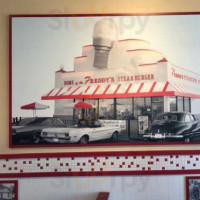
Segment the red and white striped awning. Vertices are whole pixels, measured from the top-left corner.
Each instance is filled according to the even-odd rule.
[[[69,86],[61,88],[55,88],[42,97],[42,100],[46,100],[67,99],[85,99],[108,98],[116,98],[135,97],[139,97],[162,96],[184,96],[196,98],[200,98],[200,91],[197,90],[186,85],[168,82],[146,82],[134,83],[108,84],[104,84],[86,86],[82,85],[73,86]]]

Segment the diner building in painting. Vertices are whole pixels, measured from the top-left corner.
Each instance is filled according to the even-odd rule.
[[[74,101],[83,101],[93,104],[94,108],[89,110],[84,115],[93,114],[100,119],[109,120],[132,120],[132,124],[137,123],[138,116],[148,116],[150,122],[154,120],[159,113],[170,111],[185,111],[199,114],[200,108],[200,75],[187,70],[180,66],[176,66],[161,52],[151,49],[149,42],[141,39],[128,38],[123,40],[118,40],[116,32],[116,25],[110,20],[100,20],[94,25],[93,43],[82,47],[82,55],[78,55],[74,59],[74,71],[68,71],[62,68],[55,72],[55,87],[42,96],[43,100],[55,100],[55,111],[53,115],[63,117],[72,117],[79,112],[82,114],[84,113],[77,109],[75,113],[73,108],[65,108],[65,105]]]

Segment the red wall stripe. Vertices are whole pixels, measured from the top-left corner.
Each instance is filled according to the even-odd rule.
[[[47,97],[50,96],[50,94],[55,90],[53,89],[46,95]]]
[[[63,88],[58,89],[60,90],[54,95],[57,96],[58,96],[58,95],[61,91]]]
[[[63,93],[62,93],[58,96],[64,96],[65,92]],[[71,91],[69,90],[73,87],[69,87],[66,92],[69,91]]]
[[[98,90],[100,87],[100,85],[98,85],[92,95],[96,95],[95,94]]]
[[[141,83],[140,87],[138,89],[137,93],[140,93],[141,90],[144,84],[145,83]]]
[[[89,90],[90,86],[88,86],[85,91],[85,93]]]
[[[56,96],[42,97],[42,100],[48,100],[65,99],[86,99],[86,98],[90,99],[107,98],[121,98],[138,97],[142,97],[165,96],[175,96],[177,93],[178,92],[168,91],[164,92],[155,92],[149,93],[151,92],[141,93],[134,93],[116,94],[103,94],[85,95],[70,95]],[[192,97],[199,98],[200,98],[200,95],[195,95],[183,93],[180,93],[184,96],[188,96],[188,95]]]
[[[153,91],[157,82],[154,82],[150,90],[150,92],[154,92]]]
[[[167,92],[166,91],[169,85],[169,82],[167,81],[163,89],[163,92]]]
[[[119,84],[114,92],[115,95],[121,86],[121,84]]]
[[[126,95],[129,91],[132,85],[132,83],[130,84],[129,85],[126,91],[125,92]]]
[[[103,93],[103,95],[106,94],[106,93],[110,87],[110,85],[108,85]]]
[[[70,95],[70,96],[74,94],[80,87],[80,86],[74,90]]]

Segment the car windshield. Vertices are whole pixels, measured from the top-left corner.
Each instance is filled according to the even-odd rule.
[[[43,123],[48,119],[46,118],[36,118],[27,125],[39,125]]]
[[[95,120],[93,121],[94,120],[90,121],[82,119],[78,121],[78,127],[94,127],[92,128],[97,127],[95,128],[99,127],[103,126],[102,125],[100,121]]]
[[[158,116],[156,120],[172,121],[181,121],[181,116],[177,114],[168,113],[166,114],[162,114]]]
[[[21,120],[18,125],[22,126],[27,125],[34,121],[36,119],[34,118],[25,118]]]

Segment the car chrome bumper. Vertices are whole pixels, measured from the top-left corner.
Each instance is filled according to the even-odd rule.
[[[148,139],[158,139],[156,140],[161,139],[183,139],[183,135],[175,135],[161,134],[149,134],[147,135],[143,135],[144,140],[145,138]]]
[[[41,139],[46,142],[51,143],[64,143],[62,144],[67,143],[73,143],[70,139],[72,138],[68,137],[70,138],[56,138],[46,137],[42,137]]]

